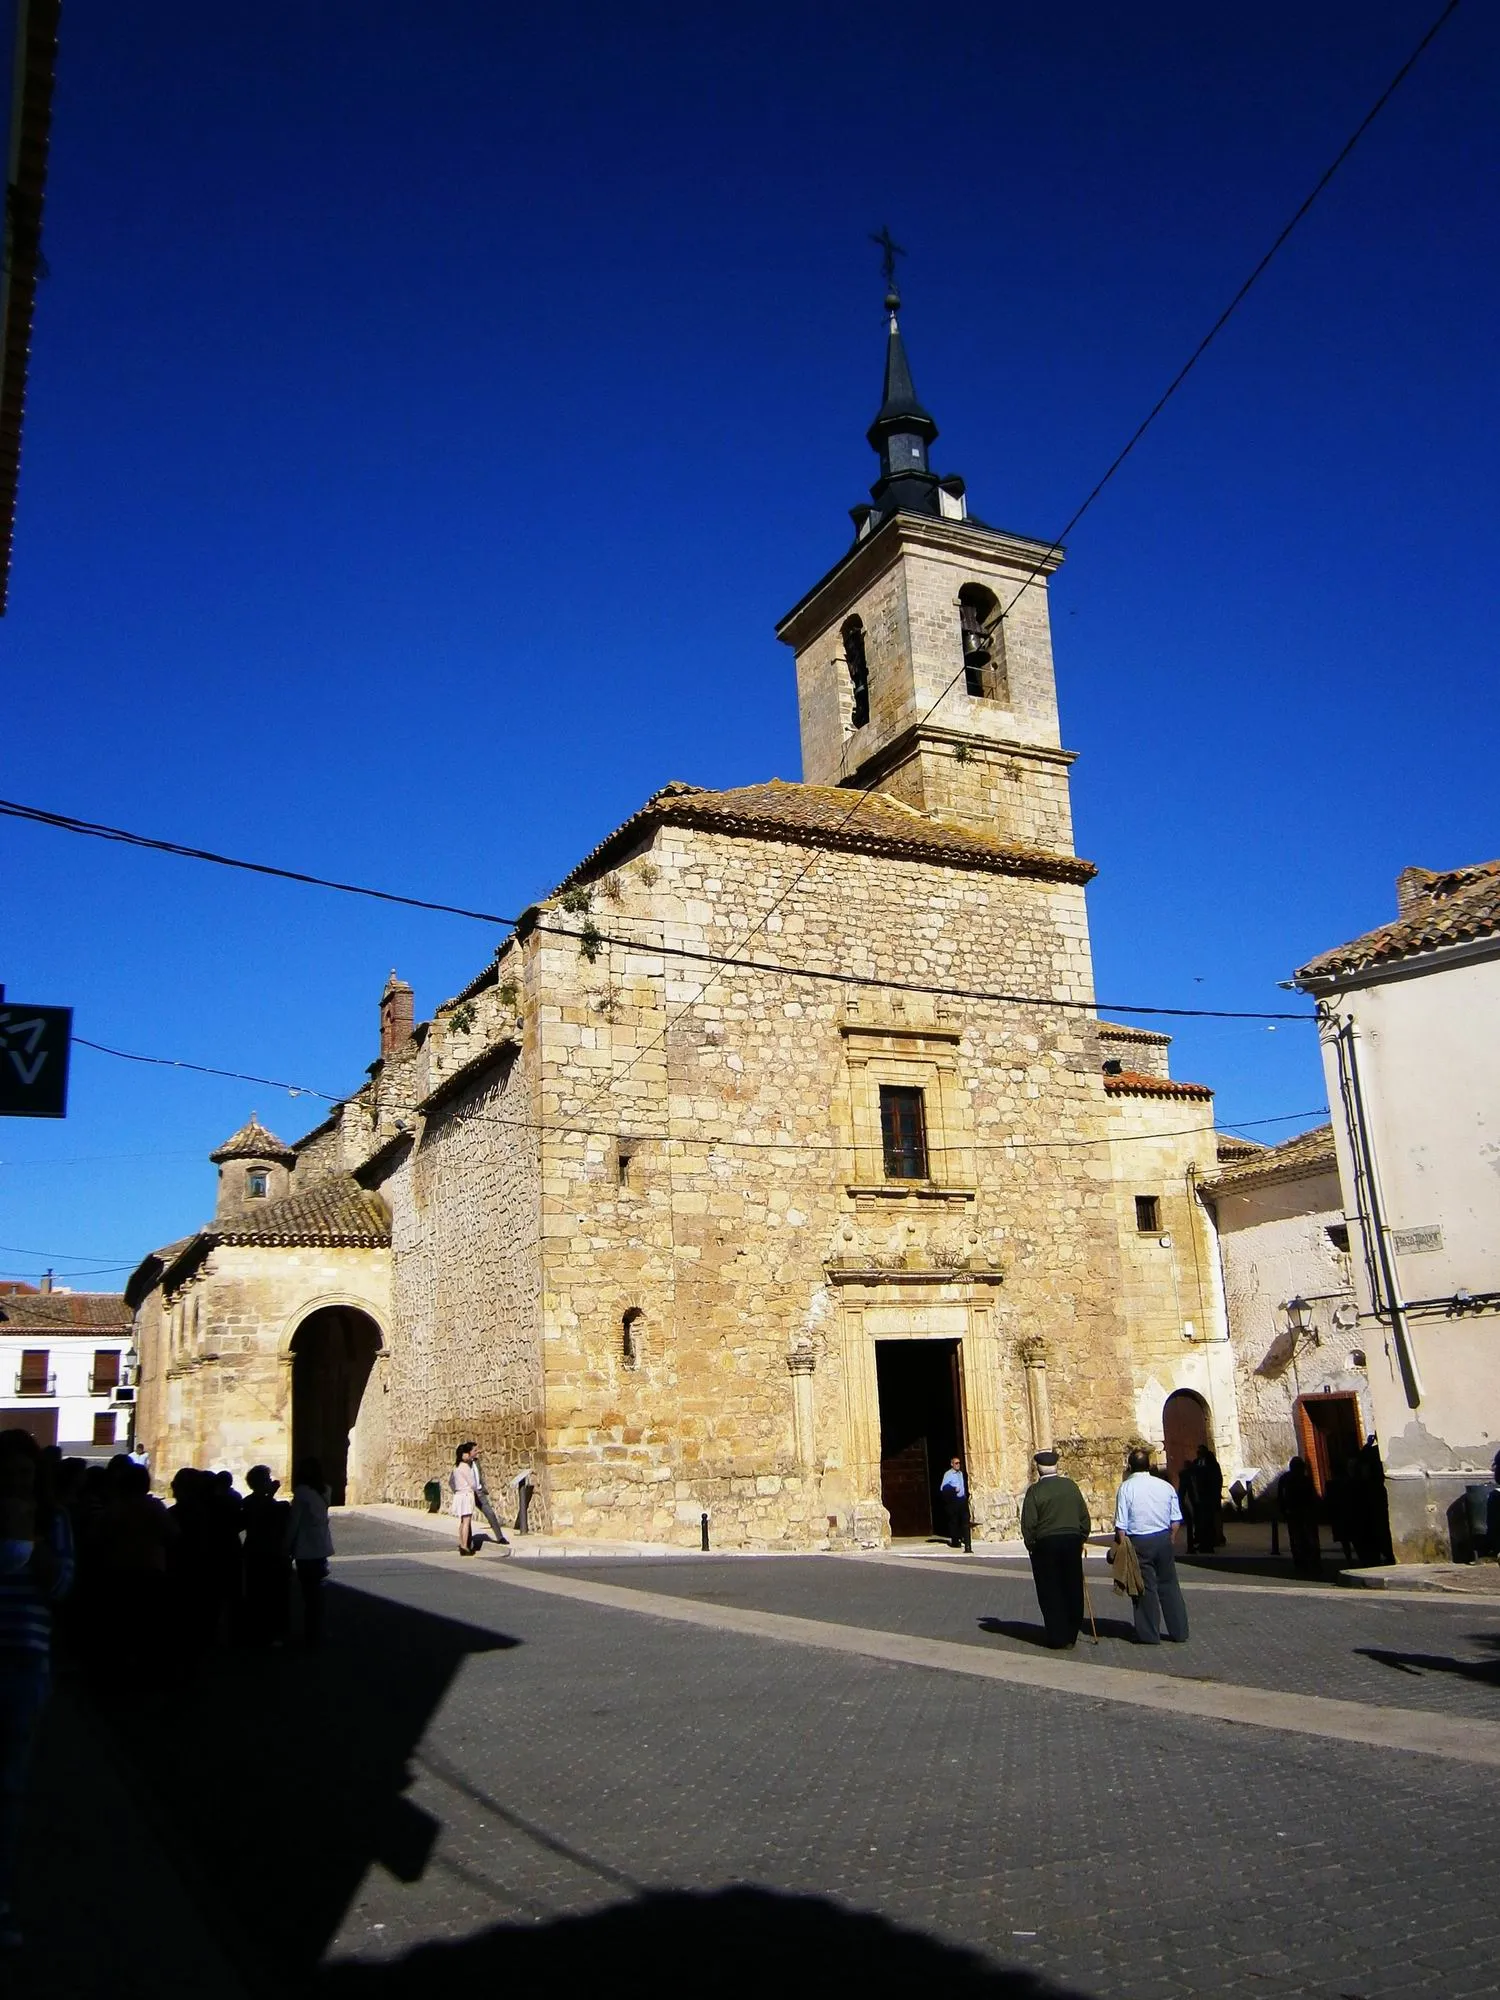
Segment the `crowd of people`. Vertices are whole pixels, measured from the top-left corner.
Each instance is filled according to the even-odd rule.
[[[301,1642],[315,1648],[321,1641],[323,1588],[333,1550],[328,1520],[329,1494],[322,1466],[310,1457],[296,1467],[291,1501],[278,1500],[279,1483],[264,1464],[250,1468],[241,1493],[230,1473],[183,1468],[172,1479],[170,1505],[152,1494],[148,1469],[125,1453],[95,1465],[38,1445],[26,1430],[0,1431],[0,1950],[20,1944],[11,1905],[27,1769],[59,1646],[85,1672],[132,1677],[171,1666],[180,1670],[216,1644],[271,1648],[291,1637],[293,1595],[301,1599]]]

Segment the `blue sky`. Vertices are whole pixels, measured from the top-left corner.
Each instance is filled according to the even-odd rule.
[[[881,222],[906,245],[904,326],[919,390],[943,429],[934,464],[964,474],[981,517],[1044,540],[1056,533],[1436,13],[1438,0],[1232,6],[765,4],[753,9],[258,0],[129,9],[69,0],[63,34],[9,616],[0,625],[3,795],[207,847],[501,912],[522,908],[667,778],[718,786],[799,774],[791,666],[772,624],[841,553],[875,467],[862,435],[879,397]],[[1090,898],[1099,987],[1105,999],[1239,1009],[1285,1005],[1275,983],[1311,954],[1390,916],[1396,872],[1494,856],[1495,218],[1500,11],[1462,7],[1230,328],[1075,535],[1053,593],[1056,658],[1080,849],[1102,869]],[[1,974],[12,998],[74,1004],[78,1033],[110,1045],[348,1091],[373,1057],[377,992],[395,964],[427,1014],[490,956],[486,930],[0,822]],[[79,1049],[67,1121],[0,1123],[0,1273],[97,1283],[210,1212],[209,1149],[253,1109],[287,1138],[317,1122],[318,1106],[268,1089],[129,1065]],[[1180,1027],[1175,1073],[1215,1084],[1225,1122],[1314,1110],[1323,1087],[1309,1030],[1207,1022]]]

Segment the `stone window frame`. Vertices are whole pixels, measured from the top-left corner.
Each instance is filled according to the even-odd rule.
[[[270,1192],[270,1170],[263,1167],[251,1167],[246,1169],[245,1194],[247,1200],[257,1200],[268,1199]]]
[[[961,1030],[845,1022],[840,1030],[844,1036],[851,1119],[852,1161],[846,1192],[856,1197],[973,1199],[976,1191],[972,1100],[958,1060]],[[924,1180],[887,1178],[880,1101],[881,1086],[923,1091],[928,1174]]]

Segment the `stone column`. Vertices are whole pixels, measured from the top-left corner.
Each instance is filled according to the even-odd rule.
[[[792,1348],[787,1357],[787,1365],[792,1377],[795,1452],[800,1469],[805,1475],[813,1471],[816,1453],[812,1378],[816,1359],[814,1349],[809,1345]]]
[[[1047,1376],[1046,1342],[1037,1336],[1022,1343],[1019,1351],[1025,1370],[1027,1396],[1033,1443],[1033,1452],[1051,1449],[1054,1443]]]

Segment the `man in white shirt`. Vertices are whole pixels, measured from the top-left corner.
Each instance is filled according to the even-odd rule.
[[[945,1519],[950,1546],[956,1548],[967,1547],[969,1526],[968,1522],[966,1482],[960,1456],[954,1456],[940,1483],[939,1497]]]
[[[1159,1645],[1164,1617],[1167,1639],[1180,1644],[1189,1638],[1188,1614],[1177,1577],[1173,1544],[1174,1529],[1183,1521],[1177,1492],[1165,1478],[1152,1473],[1150,1452],[1139,1448],[1129,1453],[1128,1473],[1117,1494],[1115,1521],[1117,1538],[1128,1534],[1139,1562],[1145,1586],[1144,1594],[1133,1601],[1136,1643]]]

